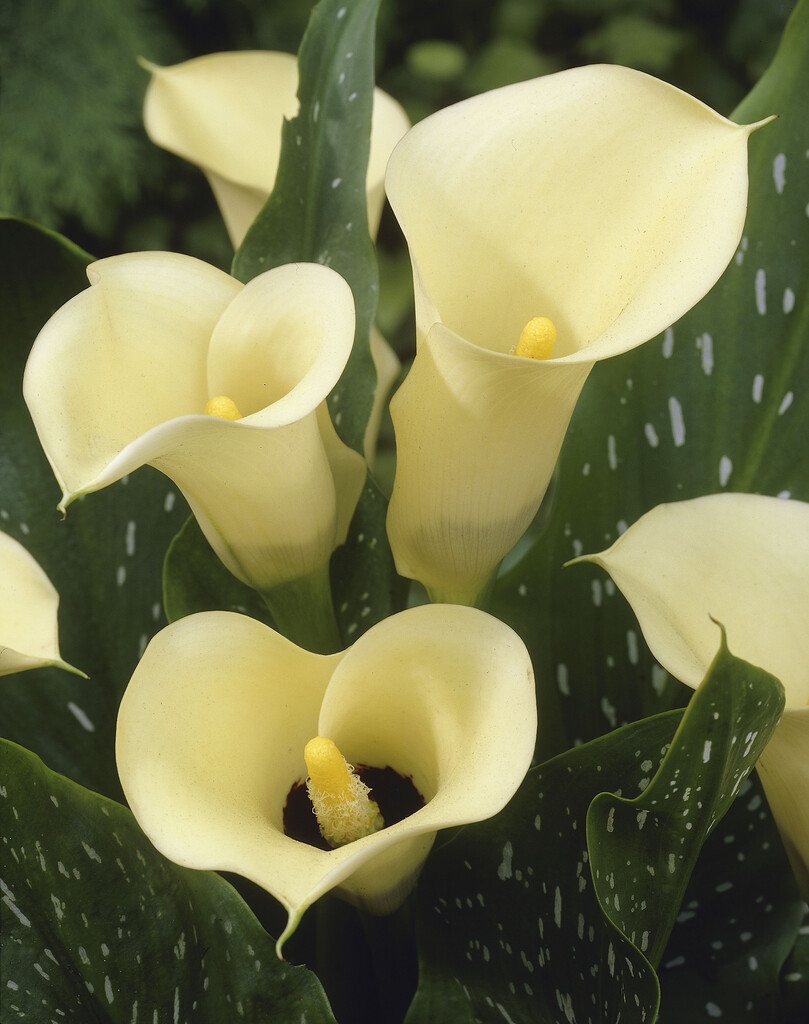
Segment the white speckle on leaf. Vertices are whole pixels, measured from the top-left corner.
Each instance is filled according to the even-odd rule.
[[[512,877],[512,866],[513,848],[511,842],[507,841],[503,848],[503,859],[497,869],[497,875],[502,880],[506,880]]]
[[[607,696],[602,696],[600,703],[600,707],[604,716],[611,728],[615,728],[617,725],[617,715],[615,706],[612,704]]]
[[[31,927],[31,922],[17,905],[14,895],[1,879],[0,881],[0,890],[3,894],[2,900],[17,918],[24,927]]]
[[[783,415],[791,405],[794,397],[793,392],[787,392],[782,400],[778,410],[778,416]]]
[[[713,352],[713,340],[711,335],[707,332],[697,337],[696,342],[701,354],[701,363],[703,371],[707,377],[711,375],[714,363]]]
[[[650,423],[646,423],[644,427],[644,432],[649,445],[654,448],[658,447],[659,443],[659,439],[654,426]]]
[[[607,442],[608,462],[611,469],[616,470],[618,463],[616,451],[616,440],[614,435],[608,435]]]
[[[773,178],[776,190],[779,195],[782,194],[785,186],[785,175],[787,158],[785,153],[778,153],[773,160]]]
[[[766,271],[761,268],[756,271],[754,288],[755,292],[755,299],[757,311],[761,315],[766,314]]]
[[[99,863],[102,863],[101,859],[97,852],[90,846],[84,841],[82,841],[81,845],[90,859]]]
[[[667,359],[671,357],[673,351],[674,339],[673,330],[670,326],[664,333],[662,348],[662,356]]]
[[[672,435],[675,447],[680,447],[684,445],[686,434],[682,408],[677,398],[671,396],[668,401],[668,406],[671,424]]]
[[[760,404],[763,392],[764,377],[760,374],[756,374],[753,381],[752,394],[753,401],[757,404]]]
[[[67,707],[84,729],[89,732],[95,732],[95,726],[84,711],[78,705],[71,701],[72,702],[68,702]]]
[[[722,487],[726,486],[732,472],[733,466],[731,459],[727,456],[723,455],[720,460],[719,467],[719,482]]]

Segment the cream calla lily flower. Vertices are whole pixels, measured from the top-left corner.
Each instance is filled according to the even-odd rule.
[[[289,53],[266,51],[246,51],[209,54],[168,68],[142,62],[153,75],[144,100],[144,125],[152,142],[199,166],[205,173],[217,201],[234,248],[238,248],[273,188],[280,156],[282,120],[297,116],[298,71],[296,58]],[[411,125],[405,111],[392,97],[377,88],[374,93],[369,161],[366,180],[368,221],[371,237],[375,239],[384,203],[384,172],[390,153]],[[373,467],[380,420],[386,399],[401,369],[397,355],[375,327],[371,328],[370,349],[377,378],[375,401],[364,439],[364,452],[368,465]]]
[[[279,52],[245,51],[209,54],[168,68],[143,62],[153,75],[145,96],[144,117],[146,132],[154,143],[200,166],[210,183],[235,249],[240,243],[273,188],[280,152],[282,122],[297,115],[298,70],[295,55]],[[374,92],[370,154],[366,183],[369,227],[375,238],[384,202],[384,170],[391,152],[410,125],[402,106],[377,87]]]
[[[59,595],[43,569],[21,544],[7,534],[0,532],[0,675],[7,675],[29,669],[53,665],[80,675],[84,674],[63,661],[59,650],[57,616]]]
[[[388,166],[385,189],[411,250],[416,296],[417,354],[411,371],[390,405],[397,440],[397,469],[387,528],[400,574],[423,581],[433,599],[473,602],[535,515],[552,473],[575,402],[593,364],[646,342],[683,314],[711,288],[734,254],[744,223],[747,194],[746,146],[753,126],[736,126],[687,94],[640,72],[613,66],[589,66],[498,89],[444,109],[417,124],[396,147]],[[525,325],[539,316],[550,318],[558,334],[552,358],[527,358],[512,354]]]
[[[728,493],[658,506],[640,518],[608,550],[585,558],[606,569],[631,605],[651,651],[666,671],[695,689],[703,679],[718,647],[717,621],[725,627],[729,645],[735,655],[774,674],[784,684],[786,711],[756,766],[797,878],[805,893],[809,892],[809,628],[809,504],[755,495]]]
[[[271,892],[288,910],[288,925],[278,941],[278,952],[308,906],[331,889],[373,913],[388,913],[400,905],[413,885],[438,829],[484,819],[498,812],[512,796],[530,766],[536,734],[536,709],[532,665],[523,643],[509,627],[479,610],[450,606],[422,606],[399,613],[374,626],[345,652],[324,656],[304,651],[261,623],[235,613],[213,612],[189,616],[167,627],[151,641],[124,694],[117,724],[117,762],[125,795],[141,827],[164,856],[187,867],[236,871]],[[352,764],[389,768],[411,780],[425,804],[405,818],[336,849],[319,849],[285,835],[284,811],[291,788],[307,777],[304,748],[315,736],[329,737]]]
[[[354,308],[350,288],[335,272],[316,264],[292,264],[268,271],[245,285],[201,261],[177,254],[148,252],[106,258],[87,268],[91,285],[56,312],[36,338],[24,375],[24,394],[41,442],[63,491],[61,510],[80,495],[100,489],[147,463],[171,477],[185,495],[212,547],[233,574],[259,591],[325,573],[332,550],[343,541],[366,474],[364,460],[338,440],[324,402],[345,367],[353,342]],[[235,402],[235,421],[204,413],[209,400],[223,395]]]

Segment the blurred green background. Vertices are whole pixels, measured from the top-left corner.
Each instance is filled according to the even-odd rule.
[[[200,171],[151,145],[141,126],[141,105],[149,75],[136,64],[138,54],[165,65],[213,51],[254,48],[296,51],[311,9],[304,0],[6,0],[0,7],[0,210],[35,220],[62,232],[96,256],[141,249],[170,249],[195,255],[228,269],[232,253],[209,189]],[[694,94],[723,113],[729,113],[770,62],[794,0],[382,0],[378,38],[378,83],[402,102],[413,120],[466,96],[515,81],[594,61],[622,63],[654,74]],[[382,286],[378,323],[404,355],[410,344],[410,267],[396,227],[388,213],[379,238]]]

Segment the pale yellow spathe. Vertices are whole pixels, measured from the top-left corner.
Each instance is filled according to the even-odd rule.
[[[297,115],[298,61],[292,54],[270,51],[247,51],[210,54],[167,68],[143,62],[153,76],[145,95],[144,124],[151,141],[199,166],[204,171],[214,193],[234,247],[238,247],[273,188],[280,155],[282,122]],[[382,90],[375,89],[369,159],[366,181],[368,222],[371,236],[375,238],[384,203],[384,170],[391,152],[411,124],[400,105]],[[377,381],[374,404],[364,437],[364,452],[368,465],[373,468],[379,425],[388,395],[401,367],[396,354],[376,328],[372,326],[370,345]]]
[[[371,628],[348,651],[328,656],[310,654],[259,622],[232,613],[216,612],[190,616],[167,627],[151,641],[123,697],[118,721],[117,759],[124,792],[142,828],[163,854],[188,867],[236,871],[265,888],[287,908],[290,922],[278,942],[278,952],[308,906],[330,889],[376,914],[394,911],[411,889],[438,829],[491,817],[510,799],[531,763],[536,733],[536,711],[532,665],[523,643],[509,627],[478,610],[451,606],[426,606],[399,613]],[[393,768],[411,780],[427,802],[410,817],[340,848],[325,852],[285,836],[282,813],[291,786],[306,779],[305,744],[315,735],[329,736],[351,763]]]
[[[753,127],[739,127],[686,94],[642,73],[615,66],[590,66],[499,89],[442,110],[416,125],[395,149],[386,174],[386,191],[411,250],[416,298],[417,353],[413,368],[391,404],[397,443],[397,473],[387,524],[399,572],[422,581],[434,598],[473,601],[535,514],[550,478],[576,399],[593,364],[645,342],[681,316],[710,289],[731,259],[741,235],[747,200],[747,140]],[[558,332],[552,359],[537,361],[510,356],[524,326],[536,316],[550,317]]]
[[[169,475],[185,495],[208,540],[231,572],[260,591],[322,571],[336,545],[343,542],[365,475],[364,459],[338,441],[324,401],[344,369],[354,337],[354,308],[350,288],[336,273],[320,265],[294,264],[268,271],[245,285],[203,262],[179,254],[151,252],[111,257],[88,267],[91,285],[54,314],[36,340],[25,371],[24,394],[42,445],[63,490],[62,508],[79,495],[100,489],[146,463]],[[229,395],[243,416],[234,422],[203,414],[209,397]]]
[[[168,68],[146,63],[153,76],[145,96],[144,121],[147,133],[154,143],[198,165],[206,174],[236,249],[272,190],[280,155],[282,121],[297,116],[298,70],[294,55],[266,50],[207,54]],[[391,152],[410,124],[402,107],[381,89],[375,89],[369,163],[366,181],[369,229],[375,237],[384,201],[384,170]]]
[[[6,533],[0,532],[0,676],[35,668],[52,665],[83,675],[76,669],[64,662],[59,651],[57,615],[59,596],[44,570],[22,545]]]
[[[809,504],[757,495],[721,494],[656,507],[637,521],[607,551],[586,557],[607,570],[631,605],[652,653],[664,668],[689,686],[699,686],[719,646],[716,620],[726,629],[728,645],[735,655],[772,673],[783,683],[787,709],[756,767],[797,877],[805,893],[809,893],[809,707]]]

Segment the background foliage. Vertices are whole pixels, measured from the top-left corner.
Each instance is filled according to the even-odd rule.
[[[98,257],[142,248],[180,250],[229,269],[231,250],[213,200],[200,172],[150,145],[141,128],[141,103],[149,75],[136,64],[137,55],[165,64],[220,50],[257,48],[296,52],[309,16],[309,5],[298,0],[101,0],[9,0],[0,7],[0,210],[37,221],[61,232]],[[377,43],[378,82],[401,101],[414,121],[457,99],[500,85],[592,61],[617,62],[648,71],[688,91],[728,114],[767,68],[794,3],[790,0],[551,0],[387,0],[381,5]],[[386,221],[381,236],[383,288],[377,322],[405,354],[413,342],[408,328],[410,272],[395,225]]]

